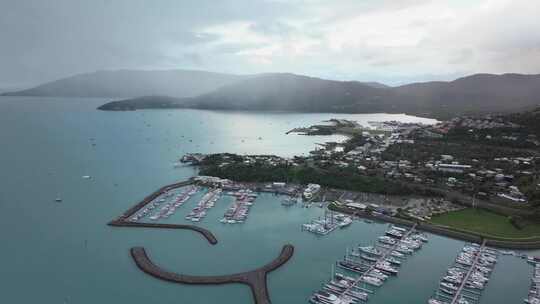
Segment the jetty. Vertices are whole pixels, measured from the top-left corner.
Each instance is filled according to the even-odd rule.
[[[434,297],[430,298],[428,303],[433,304],[438,304],[442,303],[449,304],[466,304],[479,303],[482,292],[489,281],[489,278],[497,261],[498,252],[486,247],[487,240],[484,240],[481,245],[475,244],[464,246],[461,253],[457,257],[453,266],[449,268],[447,272],[441,280],[439,288]]]
[[[143,247],[137,247],[131,248],[131,255],[139,269],[152,276],[159,279],[175,283],[201,285],[218,285],[234,283],[238,283],[248,285],[251,290],[253,298],[256,304],[271,304],[267,284],[267,274],[283,265],[293,256],[294,250],[293,245],[288,244],[283,247],[279,256],[268,264],[254,270],[235,274],[214,276],[199,276],[180,274],[167,271],[153,263]]]
[[[321,286],[322,288],[314,292],[309,299],[310,303],[318,304],[337,303],[357,303],[358,301],[367,302],[370,295],[375,292],[371,287],[381,287],[385,281],[392,276],[396,276],[399,272],[398,267],[400,267],[408,255],[411,255],[422,247],[422,243],[428,241],[426,236],[416,232],[415,226],[405,228],[392,225],[385,233],[386,235],[378,238],[379,245],[363,247],[359,246],[350,252],[347,247],[346,255],[343,260],[338,261],[332,267],[331,280]],[[358,274],[359,276],[349,276],[348,274],[335,272],[335,266],[348,272]]]
[[[344,294],[346,294],[355,289],[358,285],[362,283],[367,275],[376,268],[377,263],[374,263],[361,275],[357,278],[355,283],[353,284],[349,288],[345,290]],[[392,252],[400,245],[399,241],[395,243],[395,244],[388,248],[388,250],[384,251],[381,256],[377,259],[377,262],[381,261],[385,261],[385,260],[388,256]],[[416,224],[406,231],[406,233],[399,239],[404,239],[410,236],[415,230]]]
[[[457,304],[458,302],[462,297],[462,293],[471,276],[471,274],[475,271],[480,258],[486,247],[486,240],[484,240],[478,250],[473,259],[472,264],[466,274],[463,278],[463,280],[459,286],[450,304]]]

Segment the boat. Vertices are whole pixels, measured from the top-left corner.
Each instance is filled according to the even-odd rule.
[[[385,274],[377,269],[372,269],[374,270],[368,271],[370,272],[366,274],[368,275],[377,278],[383,281],[388,279],[389,276]]]
[[[446,302],[439,300],[431,298],[431,299],[428,300],[428,304],[448,304],[448,302]]]
[[[379,242],[384,243],[382,244],[394,245],[396,244],[396,240],[390,237],[386,236],[382,236],[378,238]]]
[[[397,230],[393,229],[386,231],[385,234],[392,237],[396,238],[400,238],[403,237],[403,233]]]
[[[404,233],[407,232],[407,229],[397,226],[393,225],[391,225],[390,228],[394,230],[400,231]]]
[[[361,276],[361,281],[367,284],[372,285],[378,287],[379,287],[383,284],[381,280],[377,278],[369,276],[363,276],[362,278]]]
[[[366,267],[363,267],[350,262],[344,261],[339,261],[338,264],[338,266],[350,271],[358,273],[363,273],[366,269]]]
[[[313,296],[321,301],[317,303],[321,303],[338,304],[346,304],[353,303],[350,301],[346,301],[335,295],[325,291],[317,291]]]
[[[457,301],[457,304],[469,304],[469,301],[465,300],[463,297],[459,297],[461,298]]]
[[[367,301],[368,299],[368,294],[365,292],[353,290],[349,290],[345,292],[345,294],[352,297],[362,301]]]
[[[366,246],[364,247],[359,247],[360,250],[366,253],[375,255],[380,256],[382,253],[377,249],[372,246]]]
[[[397,251],[393,251],[389,254],[395,257],[401,258],[404,257],[404,254]]]
[[[455,285],[451,283],[441,282],[440,284],[441,286],[450,290],[452,290],[457,291],[458,289],[459,288],[455,286]]]
[[[445,293],[450,295],[454,295],[455,293],[455,291],[443,288],[440,288],[441,291]]]
[[[419,240],[423,242],[428,242],[428,239],[426,235],[421,233],[417,233],[412,236],[413,239]]]
[[[342,228],[349,226],[353,221],[352,218],[348,217],[344,217],[342,221],[338,223],[338,225],[341,229]]]
[[[385,261],[390,263],[391,264],[397,265],[397,266],[401,265],[401,261],[398,260],[392,257],[389,257],[385,259]]]
[[[412,254],[413,252],[413,250],[405,246],[401,245],[400,245],[396,247],[395,250],[396,251],[400,253],[407,254]]]
[[[377,262],[378,259],[364,254],[362,254],[361,257],[362,259],[373,262]]]
[[[382,271],[392,275],[396,275],[398,274],[398,270],[383,262],[380,262],[375,265],[375,268]]]

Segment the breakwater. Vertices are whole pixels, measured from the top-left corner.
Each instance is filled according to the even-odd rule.
[[[148,223],[144,223],[124,221],[111,221],[108,225],[116,227],[130,227],[149,228],[172,229],[180,229],[191,230],[201,234],[206,238],[209,243],[213,245],[217,244],[217,239],[212,232],[204,228],[193,225],[173,224]]]
[[[204,285],[217,285],[235,283],[245,284],[249,286],[256,304],[271,304],[267,284],[267,274],[275,270],[284,264],[293,256],[294,248],[292,245],[288,244],[282,247],[280,255],[269,263],[259,268],[250,271],[228,275],[208,276],[199,276],[180,274],[167,271],[158,266],[151,261],[143,247],[137,247],[131,248],[131,255],[139,269],[148,274],[156,278],[174,283]]]

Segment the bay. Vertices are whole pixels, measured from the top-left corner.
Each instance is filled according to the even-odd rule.
[[[126,112],[105,112],[94,110],[107,99],[68,98],[0,97],[0,215],[2,248],[0,255],[3,266],[0,274],[1,298],[7,303],[201,303],[252,303],[248,287],[240,285],[216,286],[185,286],[159,281],[139,271],[130,258],[129,247],[144,246],[154,261],[168,270],[193,274],[223,274],[248,270],[266,263],[278,255],[282,245],[289,243],[295,245],[295,255],[288,263],[268,276],[272,303],[306,303],[310,294],[329,278],[332,263],[344,255],[346,248],[361,244],[372,244],[388,225],[381,223],[368,224],[359,220],[349,227],[322,238],[299,230],[301,224],[323,214],[320,208],[284,208],[276,196],[264,194],[258,198],[246,223],[242,225],[224,225],[218,222],[231,201],[223,197],[200,224],[214,232],[220,242],[212,247],[200,235],[187,231],[176,231],[112,228],[105,224],[142,198],[163,185],[188,178],[198,173],[191,167],[174,169],[172,165],[185,152],[297,155],[306,154],[319,142],[345,139],[341,136],[316,136],[284,135],[291,128],[312,125],[331,118],[354,119],[365,125],[369,121],[392,120],[434,122],[430,120],[403,115],[375,114],[317,114],[230,112],[190,110],[157,110]],[[398,276],[378,290],[368,302],[378,304],[403,303],[425,303],[435,290],[439,279],[465,243],[430,234],[430,242],[417,254],[407,260]],[[527,293],[532,267],[517,258],[504,256],[498,264],[480,302],[488,304],[520,303]],[[195,203],[191,200],[178,210],[178,222]],[[54,202],[57,197],[62,198],[62,203]],[[93,179],[82,179],[89,174]]]

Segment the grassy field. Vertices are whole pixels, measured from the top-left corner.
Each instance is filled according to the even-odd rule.
[[[448,213],[438,216],[432,217],[432,223],[448,226],[488,235],[505,238],[519,238],[540,237],[540,224],[528,224],[520,231],[511,224],[507,217],[496,214],[485,210],[468,208],[463,210]]]

